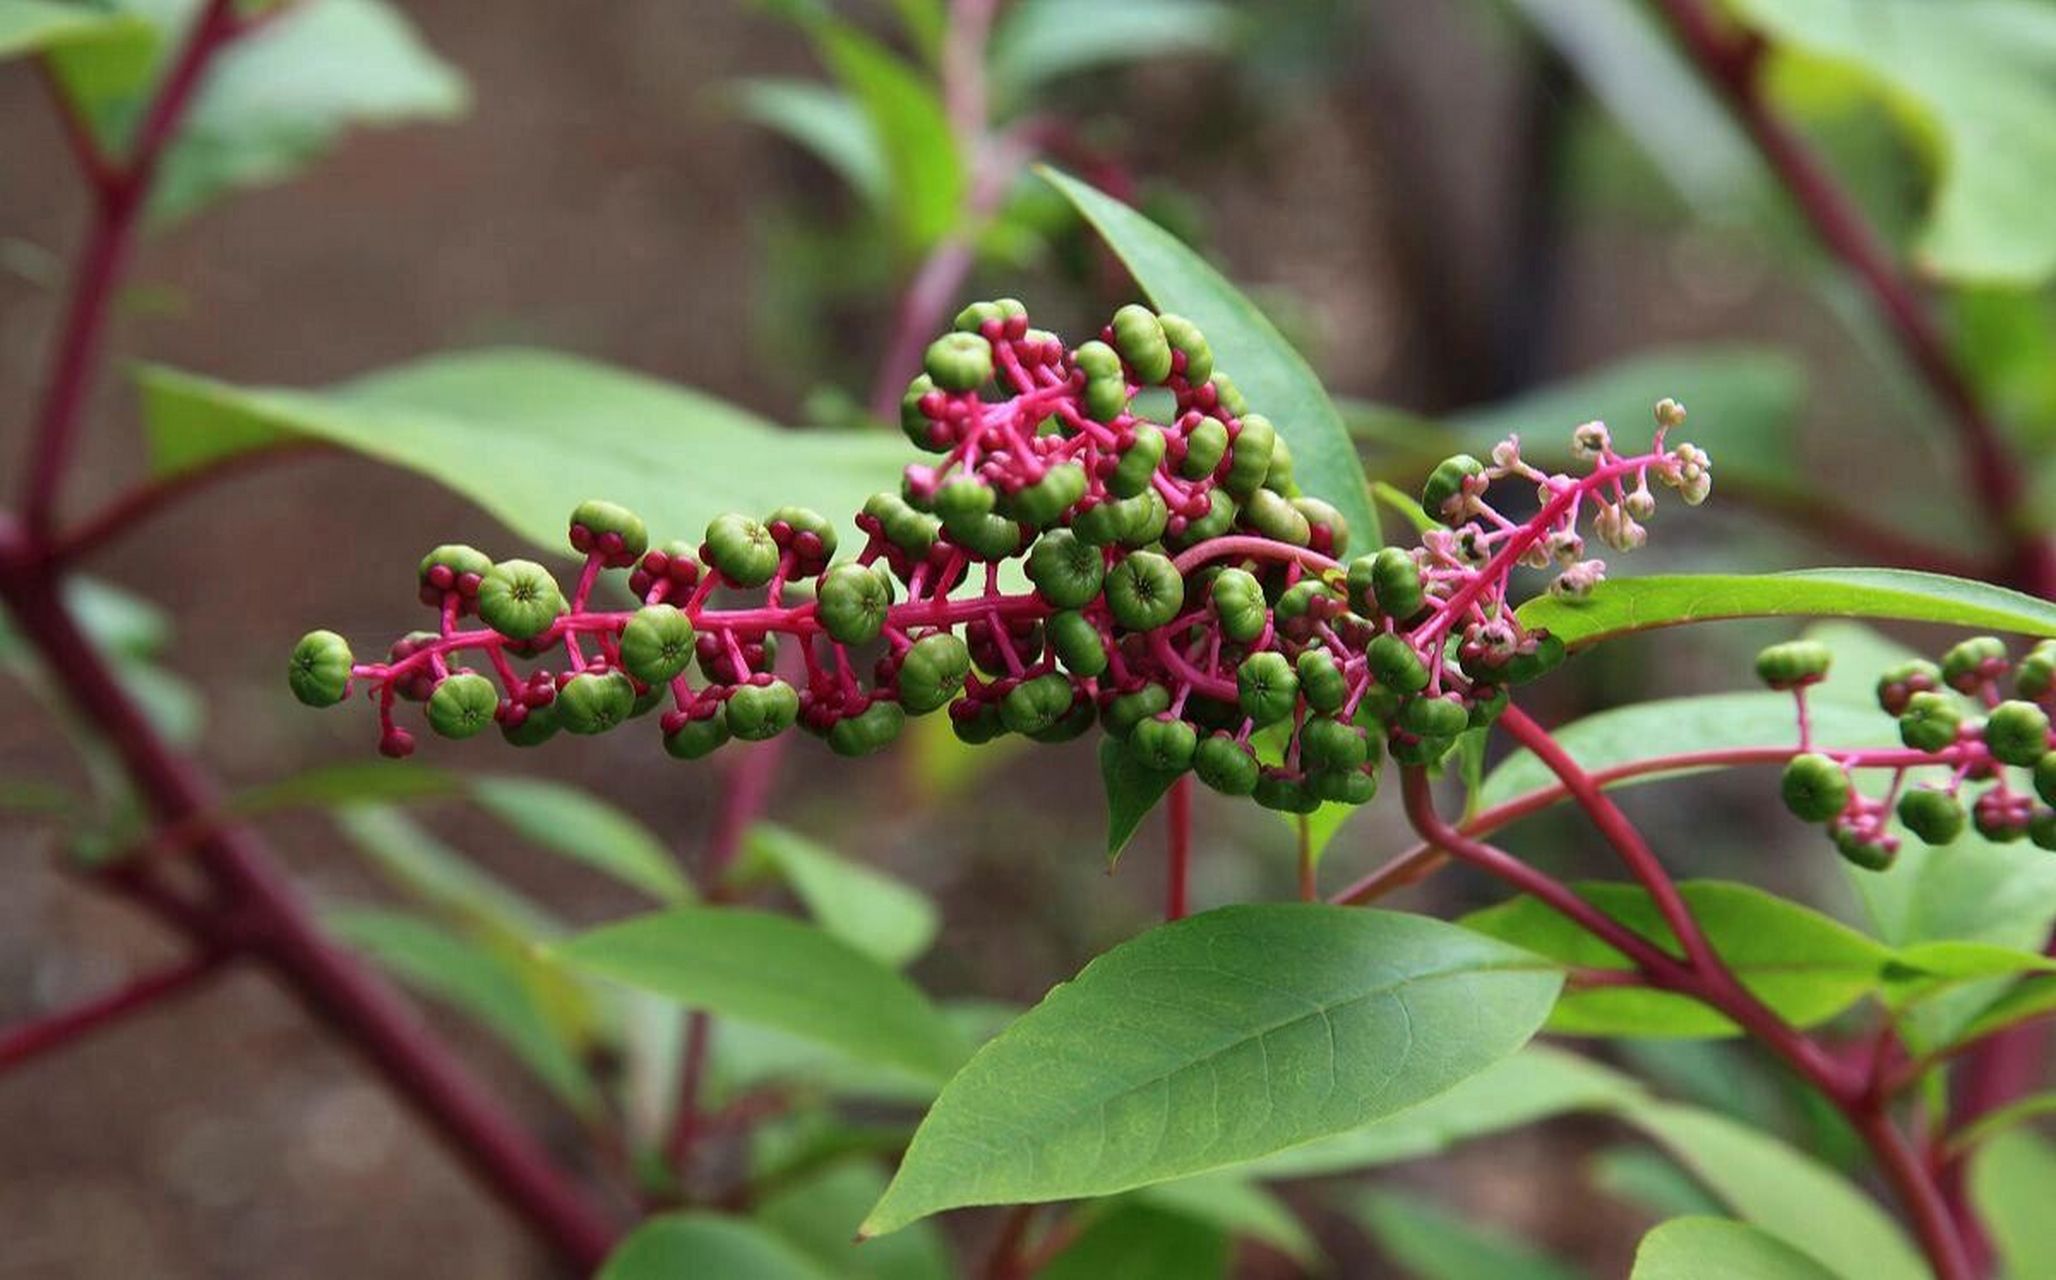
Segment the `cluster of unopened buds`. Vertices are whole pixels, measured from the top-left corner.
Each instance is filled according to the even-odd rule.
[[[1006,733],[1057,743],[1101,725],[1142,763],[1287,812],[1372,798],[1386,751],[1402,763],[1432,764],[1505,705],[1506,689],[1561,662],[1562,643],[1517,621],[1507,591],[1516,566],[1557,565],[1556,591],[1584,593],[1604,569],[1583,555],[1581,516],[1610,547],[1637,546],[1654,505],[1650,480],[1699,502],[1711,482],[1704,453],[1663,439],[1685,413],[1664,401],[1650,452],[1622,457],[1598,423],[1577,430],[1581,475],[1547,473],[1524,462],[1510,439],[1485,462],[1459,454],[1433,470],[1421,503],[1441,524],[1415,548],[1388,547],[1347,560],[1351,532],[1331,505],[1299,493],[1282,433],[1246,404],[1190,321],[1128,305],[1097,338],[1074,349],[1031,325],[1017,301],[974,303],[932,347],[903,401],[902,429],[935,463],[908,467],[901,492],[874,495],[856,521],[866,541],[841,559],[835,524],[802,508],[715,518],[700,542],[653,545],[636,515],[596,500],[572,513],[569,541],[585,562],[568,593],[543,565],[446,545],[420,563],[421,600],[439,612],[439,628],[403,637],[383,661],[358,663],[336,633],[310,633],[292,655],[291,685],[303,702],[332,705],[361,685],[378,704],[386,755],[408,755],[415,741],[393,718],[397,700],[425,701],[428,724],[440,735],[464,738],[496,726],[511,743],[533,745],[559,731],[594,734],[654,711],[671,755],[701,758],[730,740],[766,740],[797,724],[852,757],[884,747],[910,717],[945,711],[959,738],[976,744]],[[1510,478],[1536,487],[1538,510],[1518,521],[1487,503],[1492,484]],[[626,570],[637,609],[598,608],[593,590],[605,570]],[[1151,422],[1136,410],[1145,387],[1168,390],[1172,411]],[[1021,557],[1031,591],[1003,590],[1002,562]]]
[[[1881,674],[1876,697],[1884,712],[1897,718],[1903,749],[1814,750],[1805,713],[1805,690],[1827,676],[1831,654],[1817,642],[1799,641],[1773,646],[1758,656],[1758,673],[1772,688],[1793,690],[1800,706],[1801,752],[1787,764],[1782,781],[1783,801],[1801,819],[1824,823],[1839,852],[1859,866],[1879,870],[1892,864],[1902,844],[1891,821],[1928,845],[1951,845],[1969,827],[1993,842],[2026,840],[2056,850],[2056,737],[2052,737],[2051,710],[2056,708],[2056,641],[2043,641],[2016,663],[2001,640],[1987,636],[1964,640],[1944,653],[1939,664],[1924,660],[1904,662]],[[1854,782],[1859,769],[1890,777],[1881,798],[1865,794]]]

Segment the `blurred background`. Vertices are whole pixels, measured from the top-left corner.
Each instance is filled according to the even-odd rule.
[[[1982,514],[1964,499],[1950,428],[1845,274],[1823,254],[1652,7],[1626,0],[1292,0],[1224,5],[1036,5],[1039,30],[1003,5],[991,61],[994,120],[1035,133],[1057,164],[1102,183],[1190,241],[1261,302],[1323,375],[1360,437],[1371,475],[1410,489],[1449,446],[1515,429],[1551,443],[1591,416],[1639,441],[1656,397],[1681,398],[1721,480],[1705,509],[1666,505],[1647,551],[1615,559],[1616,574],[1896,561],[1907,548],[1955,566],[1997,562]],[[793,5],[635,0],[587,5],[440,0],[394,6],[465,86],[463,111],[350,131],[319,164],[178,222],[147,240],[114,328],[117,353],[245,385],[320,387],[430,354],[481,346],[547,347],[712,394],[795,430],[858,431],[908,283],[940,238],[895,203],[895,174],[846,136],[862,123]],[[556,1275],[524,1235],[354,1062],[258,973],[245,972],[0,1081],[0,1277]],[[435,479],[328,449],[228,479],[97,557],[108,625],[127,635],[196,754],[238,788],[371,754],[368,714],[300,715],[281,695],[282,655],[314,624],[372,642],[412,624],[415,558],[440,541],[514,553],[519,538]],[[940,904],[941,935],[912,972],[937,994],[1025,1003],[1158,915],[1163,833],[1151,822],[1110,877],[1090,743],[976,761],[926,737],[854,767],[795,743],[773,785],[777,821],[914,884]],[[1936,301],[1982,392],[2030,445],[2056,431],[2055,312],[2043,270],[1965,271],[1927,253],[1953,118],[1876,66],[1778,32],[1767,87],[1901,254],[1947,281]],[[1693,1195],[1675,1172],[1604,1122],[1572,1120],[1474,1144],[1449,1157],[1290,1190],[1341,1275],[1438,1274],[1409,1259],[1406,1227],[1443,1212],[1526,1241],[1573,1274],[1623,1274],[1640,1230]],[[121,825],[119,788],[66,740],[29,674],[0,694],[0,778],[94,796],[102,827],[0,818],[0,1025],[88,996],[176,954],[162,931],[52,868]],[[0,404],[0,456],[19,456],[85,206],[39,76],[23,62],[0,64]],[[1844,913],[1856,909],[1823,844],[1768,803],[1773,779],[1751,773],[1626,797],[1680,873],[1747,877]],[[1003,181],[947,306],[1006,292],[1075,342],[1133,292],[1117,265],[1046,186]],[[671,762],[646,732],[513,754],[494,742],[428,747],[436,766],[576,782],[635,816],[691,866],[718,812],[724,768]],[[1546,723],[1646,697],[1745,686],[1754,647],[1793,628],[1739,624],[1625,644],[1601,676],[1577,663],[1534,693]],[[574,925],[637,910],[635,895],[452,804],[411,811],[400,840],[440,840]],[[1848,1145],[1743,1049],[1702,1044],[1639,1049],[1628,1063],[1684,1095],[1762,1119],[1833,1159]],[[1291,896],[1295,833],[1272,814],[1201,796],[1196,904]],[[298,881],[334,908],[403,899],[367,825],[296,812],[266,820]],[[68,509],[88,512],[146,471],[134,388],[112,376],[98,394]],[[586,1137],[514,1055],[444,1004],[422,1010],[574,1162]],[[1411,843],[1393,803],[1379,803],[1344,826],[1320,868],[1331,891]],[[1544,818],[1507,837],[1553,870],[1606,869],[1574,822]],[[917,4],[836,7],[918,66]],[[1496,900],[1495,887],[1451,871],[1397,900],[1448,915]],[[2056,111],[2056,67],[1991,110]],[[1277,1254],[1247,1246],[1240,1275],[1295,1275]],[[1065,39],[1122,51],[1038,66]],[[1827,508],[1855,513],[1858,537],[1820,535]],[[1346,1208],[1373,1186],[1399,1227]],[[989,1222],[950,1223],[973,1246]]]

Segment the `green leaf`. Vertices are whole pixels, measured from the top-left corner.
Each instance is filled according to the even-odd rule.
[[[601,927],[555,946],[550,954],[576,970],[652,991],[720,1016],[758,1022],[819,1041],[860,1060],[898,1067],[935,1080],[947,1076],[963,1058],[962,1041],[936,1008],[905,978],[832,935],[792,919],[752,910],[685,907]]]
[[[755,79],[731,85],[728,95],[742,117],[784,136],[814,154],[869,203],[882,209],[887,206],[892,195],[889,165],[874,128],[855,102],[843,93],[807,80]]]
[[[761,821],[749,831],[745,839],[746,854],[767,864],[777,872],[823,929],[888,965],[900,968],[927,950],[940,928],[939,913],[931,900],[913,888],[870,867],[848,860],[822,845],[780,825]]]
[[[530,942],[560,935],[563,926],[542,907],[483,870],[397,810],[382,805],[364,804],[342,808],[333,815],[334,822],[387,880],[416,901],[510,941]]]
[[[696,895],[661,840],[635,818],[577,787],[529,777],[476,779],[470,786],[470,796],[479,806],[530,841],[607,874],[663,903],[690,902]]]
[[[1281,1199],[1244,1176],[1227,1171],[1156,1184],[1133,1193],[1134,1200],[1217,1227],[1230,1236],[1264,1243],[1309,1270],[1322,1268],[1321,1249],[1305,1225]]]
[[[1982,1114],[1950,1135],[1947,1145],[1948,1152],[1959,1154],[1975,1150],[1989,1140],[2027,1122],[2056,1114],[2056,1092],[2042,1092],[2025,1096],[1996,1109]]]
[[[879,1240],[857,1243],[854,1238],[860,1220],[887,1185],[886,1174],[872,1161],[847,1159],[833,1163],[813,1175],[784,1182],[758,1205],[755,1216],[813,1259],[828,1274],[842,1280],[949,1280],[955,1272],[946,1243],[930,1223]],[[706,1280],[722,1280],[711,1273]]]
[[[1023,0],[1004,9],[991,41],[988,76],[995,100],[1004,108],[1025,103],[1040,85],[1063,75],[1135,61],[1221,51],[1230,46],[1239,29],[1236,14],[1229,5],[1198,0],[1126,0],[1112,7],[1097,0]]]
[[[1098,747],[1098,760],[1108,808],[1107,862],[1112,868],[1143,822],[1168,792],[1180,775],[1151,769],[1137,760],[1124,741],[1103,735]]]
[[[1835,1280],[1836,1274],[1768,1232],[1744,1223],[1710,1217],[1685,1217],[1666,1222],[1645,1236],[1638,1248],[1631,1280]]]
[[[1352,1202],[1353,1214],[1388,1256],[1398,1263],[1406,1274],[1424,1280],[1574,1280],[1580,1274],[1566,1264],[1500,1232],[1467,1220],[1412,1196],[1391,1192],[1368,1192]]]
[[[933,1073],[860,1061],[819,1041],[763,1025],[734,1021],[724,1023],[712,1046],[712,1092],[731,1098],[752,1090],[769,1088],[848,1101],[924,1108],[934,1101],[940,1083]],[[1001,1002],[970,1000],[943,1003],[941,1011],[963,1045],[972,1047],[990,1038],[1021,1012],[1018,1007]]]
[[[724,1280],[834,1280],[835,1274],[821,1269],[805,1253],[765,1227],[738,1218],[699,1212],[666,1214],[645,1220],[614,1250],[594,1280],[682,1280],[685,1276]]]
[[[1118,201],[1069,176],[1045,167],[1038,171],[1077,207],[1126,265],[1138,284],[1158,307],[1191,319],[1206,335],[1221,368],[1231,376],[1254,410],[1272,419],[1291,450],[1299,487],[1335,506],[1362,544],[1369,542],[1378,526],[1367,495],[1366,480],[1352,442],[1313,370],[1264,315],[1211,266],[1165,230]]]
[[[1519,607],[1518,617],[1525,626],[1546,628],[1571,646],[1586,646],[1629,633],[1696,622],[1765,616],[1862,617],[1937,622],[1961,627],[2018,632],[2037,636],[2056,635],[2056,604],[2004,588],[1938,574],[1882,568],[1833,568],[1758,575],[1659,576],[1605,581],[1581,602],[1540,595]]]
[[[1037,1280],[1214,1280],[1226,1280],[1230,1258],[1229,1238],[1222,1229],[1189,1216],[1142,1204],[1124,1204],[1096,1218],[1079,1237],[1037,1274]]]
[[[144,369],[141,378],[153,471],[161,478],[287,436],[322,440],[425,475],[469,497],[534,545],[564,554],[566,519],[575,505],[591,497],[617,501],[642,515],[656,536],[696,540],[712,517],[728,511],[764,513],[786,502],[811,507],[848,526],[871,492],[896,487],[905,447],[872,432],[788,433],[711,397],[592,362],[534,350],[498,349],[431,357],[321,391],[246,388],[161,368]]]
[[[1776,43],[1859,71],[1871,79],[1895,117],[1909,128],[1915,141],[1934,150],[1939,178],[1917,252],[1926,269],[1956,279],[2032,286],[2056,275],[2056,225],[2036,176],[2056,169],[2056,11],[2036,0],[1987,0],[1938,6],[1923,0],[1820,0],[1799,6],[1770,0],[1737,0],[1739,15]]]
[[[2043,979],[2016,984],[1988,1005],[1964,1026],[1953,1039],[1957,1041],[1975,1040],[2056,1010],[2056,980]]]
[[[2056,961],[2034,951],[1979,942],[1946,940],[1920,943],[1897,950],[1886,972],[1892,1001],[1898,1008],[1930,998],[1965,982],[1991,978],[2010,978],[2032,973],[2056,972]]]
[[[1646,1103],[1627,1108],[1622,1115],[1666,1147],[1737,1214],[1846,1280],[1928,1280],[1929,1272],[1901,1229],[1873,1200],[1818,1161],[1764,1133],[1696,1108]]]
[[[67,44],[113,41],[141,42],[146,48],[156,37],[150,24],[135,16],[59,0],[0,0],[0,59],[34,54]]]
[[[598,1094],[571,1047],[559,1035],[522,974],[502,956],[444,930],[423,919],[400,912],[364,909],[332,912],[323,921],[334,934],[410,986],[461,1011],[486,1026],[557,1095],[579,1112],[592,1113],[598,1102]]]
[[[2056,1222],[2048,1212],[2056,1191],[2056,1147],[2030,1130],[2014,1129],[1991,1138],[1971,1156],[1968,1175],[1971,1201],[1989,1234],[2008,1275],[2023,1280],[2032,1277],[2056,1275]]]
[[[1712,945],[1748,989],[1794,1025],[1812,1026],[1831,1018],[1880,985],[1891,950],[1818,912],[1747,885],[1701,880],[1680,885],[1680,893]],[[1738,1030],[1726,1017],[1687,997],[1641,986],[1573,986],[1567,987],[1550,1021],[1551,1030],[1573,1034],[1628,1036],[1698,1036],[1735,1034]],[[1616,970],[1631,968],[1621,954],[1538,901],[1523,896],[1464,918],[1464,925],[1572,966]],[[1645,889],[1624,883],[1590,883],[1576,886],[1577,894],[1612,918],[1676,955],[1676,942]]]
[[[1414,496],[1384,481],[1376,481],[1370,487],[1372,497],[1380,504],[1390,509],[1404,521],[1409,529],[1417,536],[1439,527],[1439,522],[1429,515]]]
[[[863,109],[885,161],[896,227],[904,247],[922,250],[958,229],[966,183],[965,167],[942,100],[932,80],[853,27],[832,20],[815,25],[816,47],[838,80]]]
[[[895,1180],[864,1227],[877,1235],[947,1208],[1103,1195],[1222,1167],[1364,1124],[1436,1094],[1520,1047],[1544,1017],[1561,977],[1523,952],[1424,917],[1303,904],[1226,907],[1157,928],[1102,955],[987,1045],[949,1082],[919,1129]]]
[[[1719,1214],[1724,1207],[1668,1154],[1639,1145],[1623,1145],[1602,1152],[1590,1162],[1590,1181],[1600,1190],[1641,1210],[1645,1215],[1656,1218],[1691,1215]]]
[[[302,808],[333,808],[354,804],[397,803],[448,796],[464,786],[460,777],[425,765],[371,759],[319,767],[271,783],[241,791],[230,800],[230,807],[239,814],[252,815]]]

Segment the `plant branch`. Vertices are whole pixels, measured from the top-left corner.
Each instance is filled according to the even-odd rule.
[[[121,494],[72,529],[54,539],[47,551],[54,561],[70,563],[92,555],[174,503],[220,481],[284,461],[330,451],[330,446],[314,441],[289,441],[270,446],[224,455],[209,462],[164,477],[146,481]]]
[[[1190,774],[1181,775],[1172,784],[1167,795],[1167,865],[1165,917],[1167,921],[1185,918],[1189,910],[1189,883],[1192,839],[1191,824],[1192,788]]]
[[[180,962],[134,980],[114,990],[77,1005],[43,1015],[0,1031],[0,1073],[45,1053],[68,1045],[83,1037],[194,988],[219,972],[229,953],[209,949]]]

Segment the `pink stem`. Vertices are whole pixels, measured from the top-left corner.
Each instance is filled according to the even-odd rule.
[[[1192,787],[1190,774],[1183,774],[1173,783],[1167,796],[1167,878],[1165,920],[1180,920],[1188,914],[1191,849],[1191,807]]]
[[[6,1070],[49,1051],[69,1045],[80,1038],[191,989],[218,973],[229,953],[211,949],[132,982],[79,1005],[51,1013],[0,1031],[0,1071]]]

